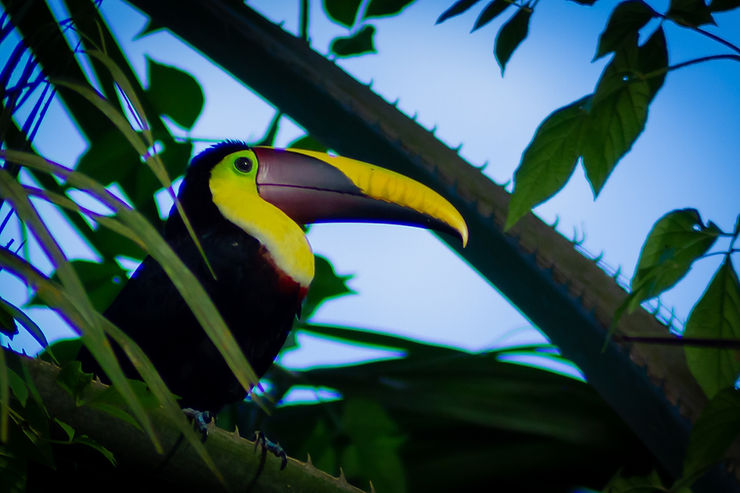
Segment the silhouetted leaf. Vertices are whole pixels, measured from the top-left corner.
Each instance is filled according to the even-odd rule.
[[[590,6],[594,4],[597,0],[571,0],[578,4]]]
[[[582,153],[585,170],[595,196],[597,196],[617,162],[631,147],[644,128],[647,117],[647,108],[652,96],[649,84],[634,75],[639,65],[637,41],[637,35],[633,34],[630,40],[624,43],[616,53],[612,61],[605,69],[598,83],[593,98],[588,128],[583,139]]]
[[[449,8],[440,15],[436,22],[438,24],[443,22],[450,18],[461,14],[466,11],[478,2],[480,0],[458,0]]]
[[[526,37],[528,33],[528,25],[533,11],[529,8],[524,7],[519,9],[502,27],[498,33],[495,42],[494,54],[503,74],[506,65],[515,50]]]
[[[139,166],[145,167],[140,161],[138,153],[133,149],[126,138],[119,132],[112,130],[93,140],[88,148],[79,158],[76,167],[77,171],[85,174],[106,186],[120,179],[124,173]]]
[[[350,275],[341,276],[337,275],[328,260],[321,256],[315,255],[315,276],[312,282],[301,311],[301,319],[307,320],[320,304],[327,300],[338,297],[343,295],[356,293],[353,290],[347,287],[346,282],[353,277]]]
[[[628,0],[617,5],[610,17],[606,27],[600,37],[595,60],[611,52],[616,51],[624,41],[636,35],[656,14],[653,9],[641,0]]]
[[[324,9],[331,19],[336,22],[349,28],[354,25],[358,10],[362,0],[323,0],[323,5]]]
[[[658,295],[678,282],[688,271],[692,263],[709,249],[721,231],[712,223],[704,227],[698,212],[694,209],[673,210],[659,219],[652,228],[642,248],[634,277],[631,282],[631,288],[636,297],[630,307],[634,307],[642,301]]]
[[[483,27],[494,19],[512,4],[509,0],[494,0],[485,7],[477,19],[471,32]]]
[[[716,24],[711,14],[710,8],[706,5],[705,0],[671,0],[669,9],[665,16],[680,24],[695,27],[705,24]]]
[[[0,298],[0,308],[12,317],[9,327],[16,328],[15,322],[21,325],[39,344],[43,348],[48,346],[47,338],[42,330],[31,318],[27,316],[25,312],[14,305]]]
[[[376,17],[389,16],[395,15],[401,12],[401,11],[415,0],[371,0],[364,14],[364,19]]]
[[[12,336],[18,333],[14,318],[12,314],[5,304],[4,300],[0,299],[0,333],[1,333],[7,336]]]
[[[166,28],[158,23],[153,19],[149,18],[146,24],[133,38],[134,41],[142,38],[157,31],[162,30]]]
[[[201,87],[193,76],[177,68],[156,62],[147,57],[149,79],[149,83],[146,93],[151,103],[159,113],[167,115],[177,124],[187,129],[191,129],[203,109],[204,103],[204,96]]]
[[[740,7],[740,0],[712,0],[709,5],[709,11],[714,12],[722,12],[734,9]]]
[[[588,121],[588,107],[592,96],[587,96],[550,114],[541,124],[531,142],[523,154],[520,164],[515,173],[515,186],[512,196],[506,221],[505,230],[512,226],[533,207],[547,199],[563,187],[573,172],[580,153],[581,136]]]
[[[375,30],[374,26],[366,25],[352,36],[346,37],[338,37],[332,40],[330,48],[333,53],[341,57],[347,57],[354,56],[366,53],[372,53],[376,52],[373,41]]]
[[[718,270],[702,297],[693,309],[686,323],[684,336],[706,339],[719,338],[731,338],[740,339],[740,285],[729,255]],[[733,387],[740,374],[740,349],[707,348],[686,346],[685,351],[687,362],[693,374],[710,399],[721,390]]]
[[[705,468],[720,461],[731,444],[737,439],[740,432],[740,390],[734,389],[724,389],[718,393],[707,403],[690,433],[688,446],[685,457],[683,475],[688,478],[701,474]]]
[[[288,145],[289,148],[295,148],[300,149],[311,150],[321,152],[327,152],[327,147],[325,146],[312,136],[306,135],[295,140]]]

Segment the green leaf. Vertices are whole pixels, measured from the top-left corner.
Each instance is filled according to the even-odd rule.
[[[323,8],[332,20],[348,28],[354,25],[358,10],[362,0],[323,0]]]
[[[28,388],[25,383],[23,379],[16,372],[9,368],[8,369],[8,381],[10,389],[15,397],[21,405],[22,407],[26,407],[26,404],[28,400],[29,392]]]
[[[727,256],[715,275],[707,289],[690,314],[685,327],[684,336],[703,339],[722,338],[731,338],[740,339],[740,286],[731,259]],[[740,374],[740,350],[733,349],[691,347],[687,345],[684,350],[690,370],[710,399],[723,389],[734,386]]]
[[[82,343],[81,338],[73,338],[71,339],[64,339],[55,341],[42,352],[38,356],[38,358],[61,366],[66,363],[77,359]]]
[[[73,443],[77,444],[81,444],[89,447],[95,450],[105,457],[109,461],[111,465],[115,467],[117,464],[114,455],[110,450],[103,446],[93,439],[87,435],[82,435],[75,437]]]
[[[0,299],[0,333],[10,337],[18,333],[18,330],[15,323],[15,320],[11,311],[6,305],[5,300]]]
[[[368,399],[355,398],[346,400],[343,415],[341,419],[342,429],[349,437],[350,443],[343,452],[340,462],[347,476],[357,482],[372,480],[374,486],[379,491],[384,491],[401,493],[406,491],[404,467],[400,457],[400,447],[404,441],[397,426],[379,403]]]
[[[740,7],[740,0],[712,0],[708,7],[710,12],[722,12],[732,10],[736,8]]]
[[[364,14],[364,19],[376,17],[392,16],[399,13],[415,0],[371,0]]]
[[[64,431],[67,436],[67,440],[70,441],[74,438],[75,433],[75,429],[70,425],[62,421],[57,418],[53,418],[53,421]]]
[[[471,32],[475,31],[489,23],[509,7],[512,3],[507,0],[494,0],[485,7],[477,19]]]
[[[531,8],[526,7],[522,7],[504,24],[498,33],[495,42],[494,54],[503,74],[507,63],[515,50],[526,37],[528,32],[529,21],[533,12]]]
[[[710,8],[706,5],[705,0],[671,0],[669,9],[665,16],[682,25],[693,27],[697,27],[704,24],[716,24],[711,14]]]
[[[642,248],[634,276],[631,282],[631,291],[637,295],[632,307],[645,300],[656,296],[676,284],[688,271],[692,263],[709,249],[715,241],[720,231],[711,221],[709,226],[704,226],[698,212],[694,209],[672,210],[659,219],[652,228]]]
[[[563,187],[572,174],[580,154],[581,136],[588,119],[588,107],[591,97],[587,96],[550,114],[541,124],[531,142],[522,155],[522,160],[515,174],[515,186],[509,207],[505,228],[506,231],[533,207],[547,199]]]
[[[146,94],[151,104],[161,114],[169,116],[175,123],[187,129],[191,129],[203,109],[204,103],[203,91],[195,78],[191,75],[175,67],[158,63],[147,57],[149,79],[149,85]]]
[[[730,445],[737,439],[740,432],[740,390],[734,389],[724,389],[716,394],[706,405],[690,433],[687,451],[685,456],[683,474],[685,478],[693,478],[700,475],[707,467],[720,462]]]
[[[57,383],[64,389],[74,397],[77,405],[82,404],[82,395],[84,390],[92,380],[94,374],[83,372],[80,361],[71,361],[62,365],[62,366],[57,378]]]
[[[650,91],[650,100],[652,100],[664,83],[667,72],[668,64],[668,56],[667,45],[664,30],[660,26],[638,50],[638,65],[641,77],[653,73],[660,72],[660,75],[652,76],[645,79]]]
[[[288,145],[289,148],[295,148],[300,149],[311,150],[321,152],[327,152],[328,148],[325,146],[312,136],[306,135],[295,140]]]
[[[74,267],[77,274],[82,282],[95,309],[101,312],[104,311],[116,296],[127,279],[126,271],[121,268],[118,264],[112,263],[100,263],[84,260],[75,260],[71,262]],[[30,305],[43,303],[41,299],[36,294],[29,302]],[[52,281],[59,281],[58,277],[55,273],[52,277]]]
[[[639,53],[637,45],[637,35],[633,34],[629,41],[625,42],[616,53],[612,61],[605,69],[598,83],[593,98],[588,127],[582,141],[583,145],[582,152],[584,166],[595,197],[598,195],[606,180],[621,157],[628,151],[644,128],[647,117],[647,108],[652,97],[651,86],[633,75],[639,67]]]
[[[450,18],[454,17],[463,13],[469,9],[480,0],[458,0],[450,7],[440,15],[435,24],[439,24]]]
[[[600,37],[596,55],[594,59],[600,58],[608,53],[616,51],[623,42],[638,34],[639,30],[647,24],[651,19],[657,15],[653,9],[641,0],[628,0],[617,5],[610,17],[606,27]]]
[[[331,41],[330,50],[339,57],[347,57],[360,55],[366,53],[376,53],[373,40],[375,29],[372,25],[365,25],[356,33],[348,37],[338,37]]]
[[[315,258],[315,276],[312,282],[301,311],[301,319],[308,320],[321,303],[330,299],[349,294],[353,294],[356,292],[346,286],[347,281],[354,276],[348,275],[340,276],[336,274],[332,266],[326,258],[316,255]]]
[[[654,471],[645,476],[623,476],[620,470],[609,482],[603,489],[603,493],[650,493],[665,492],[666,490],[658,473]]]

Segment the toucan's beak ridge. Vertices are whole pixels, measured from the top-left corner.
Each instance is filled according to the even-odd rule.
[[[356,160],[317,152],[297,149],[282,150],[265,147],[257,147],[253,149],[258,160],[257,187],[260,197],[276,206],[292,219],[300,224],[348,221],[394,223],[428,228],[457,236],[465,246],[468,236],[466,223],[458,211],[444,198],[429,188],[403,175]]]

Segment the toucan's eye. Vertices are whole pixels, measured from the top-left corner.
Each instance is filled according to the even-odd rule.
[[[247,157],[240,156],[234,161],[234,165],[237,170],[244,173],[249,173],[252,169],[254,164],[252,160]]]

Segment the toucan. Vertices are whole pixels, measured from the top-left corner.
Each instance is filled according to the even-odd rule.
[[[212,268],[212,273],[185,227],[180,215],[173,206],[163,232],[166,240],[201,283],[222,316],[258,377],[268,370],[285,341],[314,276],[314,257],[302,225],[330,221],[357,221],[395,223],[422,227],[456,235],[465,245],[468,233],[464,219],[448,201],[427,187],[403,175],[353,159],[306,150],[251,147],[240,141],[227,141],[214,145],[192,158],[177,196]],[[163,269],[152,257],[146,257],[108,308],[104,315],[133,338],[150,358],[170,390],[181,398],[180,406],[215,413],[227,404],[244,399],[246,393]],[[126,373],[133,378],[138,374],[120,350],[119,359]]]

